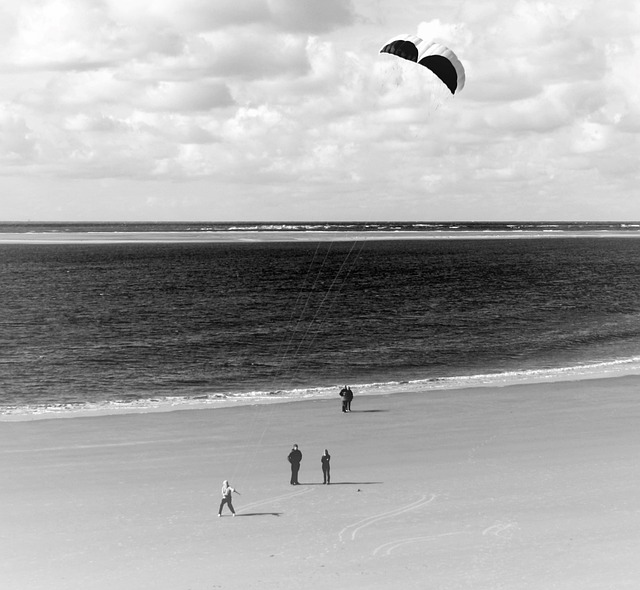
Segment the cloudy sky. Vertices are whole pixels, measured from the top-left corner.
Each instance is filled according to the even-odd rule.
[[[640,4],[635,0],[432,0],[20,0],[3,0],[0,10],[0,220],[640,220]],[[378,52],[388,39],[403,32],[438,41],[454,50],[466,68],[466,87],[453,97],[428,70]]]

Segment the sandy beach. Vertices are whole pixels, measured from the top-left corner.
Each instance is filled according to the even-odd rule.
[[[351,414],[340,413],[340,399],[204,410],[0,423],[0,469],[3,474],[0,495],[0,579],[7,590],[143,589],[168,590],[315,588],[508,589],[632,589],[640,584],[640,475],[638,453],[640,442],[639,376],[582,381],[379,396],[356,396]],[[242,493],[233,497],[238,516],[217,518],[221,483],[226,478]],[[287,456],[294,442],[304,452],[299,486],[290,486]],[[326,447],[332,455],[331,486],[322,485],[320,457]]]

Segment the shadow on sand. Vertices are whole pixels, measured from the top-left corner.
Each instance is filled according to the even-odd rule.
[[[267,516],[274,516],[279,517],[283,513],[279,512],[260,512],[246,513],[242,513],[238,512],[236,516],[240,517]]]
[[[302,486],[331,485],[331,486],[338,485],[377,485],[385,483],[377,481],[371,482],[359,482],[341,481],[333,482],[333,481],[329,484],[324,484],[320,482],[305,482],[298,484]]]

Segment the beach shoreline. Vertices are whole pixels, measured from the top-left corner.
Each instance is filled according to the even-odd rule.
[[[637,554],[639,524],[637,455],[640,427],[639,376],[626,377],[374,396],[355,396],[352,414],[341,414],[339,400],[314,400],[213,410],[182,411],[4,423],[0,429],[0,469],[8,475],[0,491],[2,578],[8,586],[25,590],[60,590],[79,587],[170,590],[224,588],[382,588],[492,589],[501,586],[516,590],[550,587],[561,589],[633,588],[640,576]],[[221,480],[226,479],[243,494],[233,498],[239,518],[216,518]],[[286,456],[294,442],[304,453],[299,487],[290,487]],[[323,487],[319,456],[326,447],[332,455],[332,485]]]
[[[3,408],[0,412],[0,424],[7,422],[23,422],[56,419],[71,419],[85,417],[114,416],[131,414],[164,413],[180,411],[219,410],[245,406],[255,406],[337,399],[341,385],[330,386],[301,388],[288,391],[263,392],[256,395],[225,394],[199,395],[179,397],[175,396],[145,398],[134,401],[116,401],[86,404],[61,404],[39,407]],[[521,385],[549,384],[576,381],[585,381],[640,376],[640,359],[633,358],[624,362],[598,363],[591,366],[579,366],[546,371],[527,371],[498,374],[475,375],[456,378],[439,378],[431,380],[401,381],[365,384],[351,384],[358,397],[381,396],[394,396],[408,394],[430,395],[475,388],[500,388]]]

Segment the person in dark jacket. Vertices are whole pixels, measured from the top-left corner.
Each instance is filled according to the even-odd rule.
[[[342,399],[342,413],[347,412],[348,402],[349,404],[348,395],[348,390],[347,386],[344,386],[341,390],[339,395]]]
[[[292,449],[288,456],[288,460],[291,465],[291,476],[290,485],[299,485],[298,477],[298,473],[300,468],[300,464],[302,460],[302,452],[298,449],[298,445],[294,444]]]
[[[327,449],[325,448],[324,453],[321,457],[321,461],[323,476],[323,484],[330,484],[330,461],[331,457]]]
[[[342,412],[351,412],[351,403],[353,399],[353,393],[350,387],[345,385],[340,392],[340,396],[342,397]]]
[[[351,403],[353,399],[354,396],[352,391],[350,387],[348,385],[346,388],[345,401],[346,399],[346,410],[347,412],[351,412]]]

